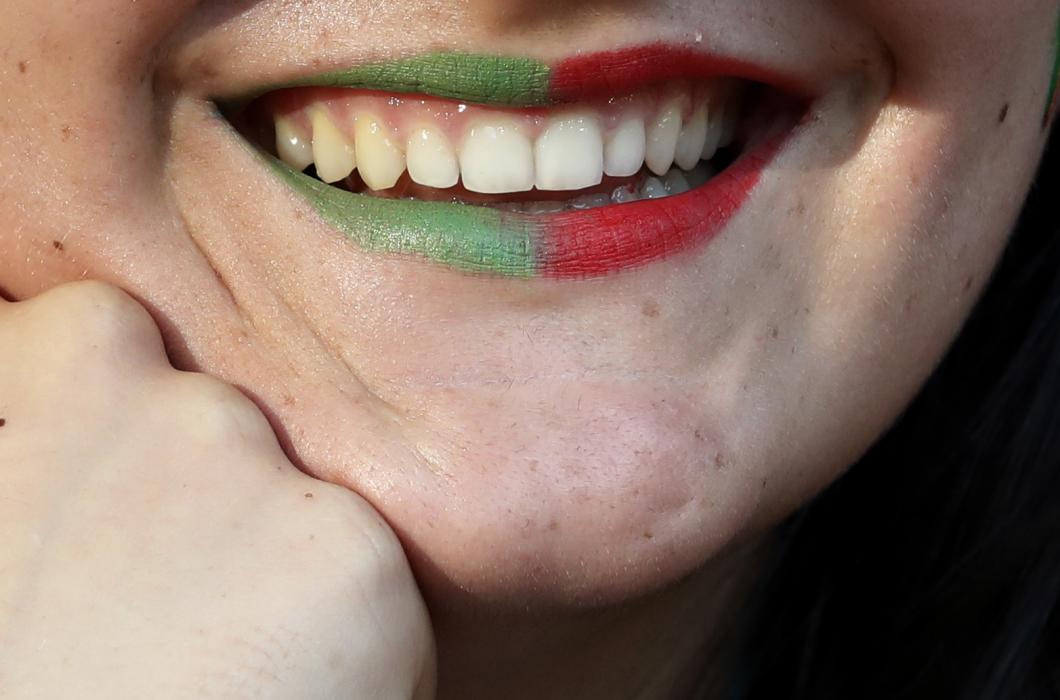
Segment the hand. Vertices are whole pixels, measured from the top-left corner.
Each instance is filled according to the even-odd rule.
[[[304,476],[285,458],[265,417],[239,391],[208,376],[177,371],[168,364],[159,332],[147,312],[124,293],[100,283],[87,282],[59,287],[29,301],[0,306],[0,698],[430,698],[434,691],[434,648],[426,610],[397,539],[379,515],[354,493]]]

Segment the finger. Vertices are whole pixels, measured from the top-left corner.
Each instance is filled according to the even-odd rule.
[[[126,367],[132,362],[144,367],[171,369],[166,353],[161,333],[149,312],[136,300],[118,287],[99,281],[88,280],[63,284],[18,304],[34,314],[45,327],[48,335],[63,347],[69,347],[80,353],[85,348],[91,348],[93,356],[105,362],[113,362],[118,357]],[[80,355],[81,361],[88,361],[90,356]]]

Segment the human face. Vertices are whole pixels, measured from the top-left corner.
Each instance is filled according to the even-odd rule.
[[[498,603],[571,605],[622,600],[657,588],[700,566],[727,545],[777,522],[855,462],[906,406],[954,337],[998,258],[1040,156],[1057,9],[1055,1],[923,0],[753,0],[626,2],[279,0],[194,2],[190,0],[9,0],[0,34],[0,86],[0,287],[21,298],[68,280],[90,277],[113,281],[141,298],[162,325],[174,363],[222,377],[244,389],[267,412],[292,459],[314,476],[352,488],[379,509],[400,535],[429,598],[460,591]],[[471,268],[426,252],[446,236],[472,235],[468,221],[442,227],[457,205],[430,211],[429,246],[378,250],[361,235],[377,218],[328,218],[215,110],[213,98],[305,76],[419,55],[464,53],[530,61],[551,71],[573,56],[655,45],[713,55],[718,66],[744,65],[741,75],[794,76],[810,100],[726,212],[721,188],[649,207],[606,209],[616,232],[629,211],[658,237],[658,221],[681,216],[690,242],[614,266],[567,275]],[[413,227],[408,203],[373,200],[390,221],[383,237]],[[622,72],[612,64],[586,83]],[[693,92],[706,78],[685,77]]]

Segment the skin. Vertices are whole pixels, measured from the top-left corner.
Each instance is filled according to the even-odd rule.
[[[1040,158],[1057,8],[1055,1],[905,0],[685,2],[368,1],[332,0],[193,3],[189,0],[98,0],[45,3],[15,0],[0,33],[0,286],[9,299],[26,299],[66,281],[92,277],[118,285],[144,303],[162,330],[170,360],[179,368],[202,371],[239,387],[266,414],[289,460],[310,475],[353,490],[378,510],[399,537],[430,609],[439,646],[439,697],[670,697],[689,688],[691,671],[723,666],[728,621],[773,525],[843,473],[898,416],[951,343],[998,259]],[[693,42],[695,32],[721,51],[797,63],[811,73],[822,93],[811,124],[767,173],[744,210],[710,246],[624,274],[588,282],[481,278],[351,247],[277,179],[211,111],[207,98],[285,79],[300,64],[334,69],[382,52],[434,48],[555,60],[572,52],[663,40]]]
[[[0,695],[6,698],[281,697],[433,698],[434,658],[427,613],[396,538],[376,511],[349,490],[317,481],[295,469],[285,457],[261,412],[236,389],[206,375],[176,371],[168,363],[157,327],[143,308],[118,289],[94,281],[62,285],[21,304],[0,301],[0,396],[4,396],[0,444],[4,499],[0,512],[0,571]]]
[[[1057,22],[1057,31],[1055,39],[1054,50],[1055,55],[1053,69],[1050,79],[1049,96],[1047,100],[1048,105],[1044,119],[1044,123],[1048,124],[1052,119],[1056,111],[1058,99],[1058,89],[1060,89],[1060,13],[1058,13]]]

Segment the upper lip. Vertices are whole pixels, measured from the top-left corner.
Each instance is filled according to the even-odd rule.
[[[524,41],[522,35],[512,35],[500,51],[496,40],[476,41],[458,37],[435,36],[428,40],[416,39],[421,32],[410,31],[403,41],[386,41],[363,27],[348,34],[328,27],[326,19],[300,18],[288,28],[284,17],[268,21],[242,22],[238,31],[211,25],[208,16],[190,31],[174,36],[174,48],[166,53],[157,77],[162,84],[192,97],[225,101],[262,93],[278,85],[312,84],[327,75],[357,67],[428,54],[473,54],[520,56],[554,67],[588,55],[605,56],[625,47],[651,47],[668,74],[696,72],[680,66],[682,55],[697,55],[713,61],[715,74],[750,78],[811,97],[823,95],[835,81],[856,72],[871,72],[882,56],[870,37],[862,36],[851,27],[829,16],[798,33],[785,29],[785,8],[781,8],[766,21],[751,15],[740,31],[732,31],[725,22],[712,22],[698,31],[684,26],[678,29],[650,23],[618,45],[588,25],[583,40],[556,51]],[[581,81],[580,87],[599,90],[606,86],[629,88],[620,60],[605,75],[598,72]],[[284,42],[276,37],[287,28]]]
[[[301,72],[242,92],[238,97],[246,100],[280,88],[323,86],[422,94],[471,102],[518,107],[536,107],[605,95],[617,96],[670,79],[740,78],[763,83],[804,98],[813,98],[817,89],[806,77],[784,68],[766,66],[742,59],[710,52],[697,46],[653,43],[573,56],[550,63],[527,57],[505,56],[459,52],[434,52],[388,59],[377,58],[351,66],[331,68],[311,73]]]

